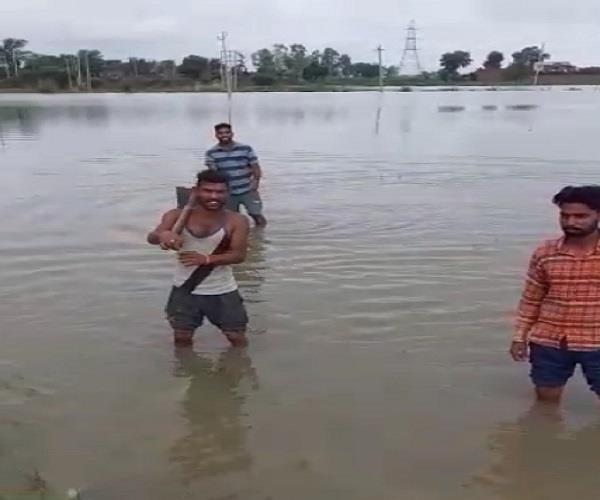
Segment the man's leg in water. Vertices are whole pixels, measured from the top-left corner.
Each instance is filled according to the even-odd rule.
[[[193,341],[194,331],[190,330],[174,329],[173,331],[174,337],[173,337],[175,346],[184,347],[193,345]]]
[[[178,289],[174,287],[171,292],[165,310],[168,321],[173,330],[173,337],[175,345],[180,346],[189,346],[193,344],[193,338],[195,330],[203,324],[203,314],[199,302],[200,298]]]
[[[253,220],[257,227],[264,227],[267,225],[267,221],[263,214],[263,206],[262,201],[260,195],[258,191],[252,191],[241,196],[241,203],[245,208],[248,214]]]
[[[248,322],[248,316],[241,296],[237,290],[232,292],[220,295],[206,297],[206,306],[204,311],[209,321],[219,328],[229,341],[235,347],[245,347],[248,343],[246,335],[246,329]]]
[[[550,403],[555,404],[560,403],[564,389],[565,386],[557,387],[544,387],[536,386],[536,397],[539,402],[544,403]]]
[[[240,207],[242,203],[241,196],[239,195],[229,195],[229,197],[227,201],[226,206],[227,209],[235,212],[239,212],[240,211]]]
[[[575,353],[565,348],[555,348],[532,343],[530,345],[531,379],[535,386],[536,394],[538,401],[546,403],[559,403],[561,399],[565,386],[569,378],[573,375],[577,362]]]
[[[579,363],[581,364],[582,370],[586,379],[590,389],[600,398],[600,350],[596,350],[592,351],[583,351],[577,353]]]
[[[256,227],[264,227],[267,225],[267,221],[265,217],[261,214],[257,215],[254,215],[250,214],[250,217],[254,220]]]
[[[245,330],[233,331],[227,331],[223,330],[222,332],[228,340],[231,343],[232,347],[239,348],[243,348],[247,346],[248,342]]]

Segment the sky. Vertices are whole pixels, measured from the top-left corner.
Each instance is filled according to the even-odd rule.
[[[29,49],[40,53],[72,53],[81,48],[100,49],[107,58],[125,59],[131,56],[155,59],[180,59],[189,54],[218,57],[217,33],[227,30],[230,47],[249,55],[256,50],[277,43],[303,43],[310,51],[330,46],[349,55],[356,61],[376,61],[375,47],[381,43],[384,48],[384,64],[397,64],[401,58],[407,24],[414,18],[418,29],[418,47],[424,69],[435,70],[441,53],[456,50],[469,50],[474,60],[473,68],[479,66],[491,50],[499,50],[508,56],[524,46],[546,44],[546,49],[556,61],[570,61],[579,66],[600,65],[600,18],[600,0],[225,0],[0,0],[0,38],[11,37],[29,39]]]

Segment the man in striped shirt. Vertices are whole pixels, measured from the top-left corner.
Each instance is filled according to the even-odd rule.
[[[560,224],[564,234],[562,238],[545,242],[537,248],[531,259],[524,290],[519,306],[515,332],[510,352],[515,361],[526,361],[528,352],[531,365],[531,377],[536,389],[538,399],[544,401],[559,402],[568,379],[572,376],[577,365],[581,365],[584,374],[591,389],[600,397],[600,238],[598,225],[600,221],[600,186],[565,187],[552,200],[560,209]]]
[[[229,199],[227,208],[234,211],[239,211],[240,206],[244,206],[248,214],[254,221],[257,226],[264,227],[267,222],[262,213],[262,202],[258,190],[262,172],[256,155],[251,147],[237,142],[233,140],[233,133],[231,125],[227,123],[220,123],[214,127],[218,144],[208,150],[205,157],[205,165],[210,169],[216,170],[225,175],[229,180]]]

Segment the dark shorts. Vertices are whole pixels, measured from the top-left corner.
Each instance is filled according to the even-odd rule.
[[[234,211],[239,212],[242,205],[244,207],[249,215],[253,216],[261,215],[263,210],[263,205],[259,193],[256,191],[250,191],[250,192],[238,195],[230,195],[227,204],[227,209]]]
[[[194,295],[174,287],[172,288],[165,310],[169,322],[174,329],[183,330],[194,330],[202,325],[205,317],[222,331],[245,331],[248,321],[247,313],[241,296],[237,290],[232,292],[220,295]]]
[[[562,387],[574,373],[576,366],[581,365],[583,373],[591,390],[600,396],[600,350],[590,351],[575,351],[564,348],[554,348],[532,343],[530,345],[531,378],[534,384],[539,387]]]

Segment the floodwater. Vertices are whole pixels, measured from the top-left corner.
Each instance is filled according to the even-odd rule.
[[[235,271],[251,317],[250,346],[246,353],[231,352],[213,327],[200,330],[194,351],[175,351],[162,312],[170,284],[172,256],[145,244],[145,234],[174,202],[174,185],[191,183],[212,140],[211,126],[227,116],[223,95],[0,95],[0,496],[20,498],[41,489],[61,499],[68,488],[80,488],[90,499],[331,500],[530,499],[596,498],[600,480],[596,468],[600,439],[600,407],[579,376],[571,384],[561,413],[532,411],[527,366],[510,363],[506,353],[512,313],[530,251],[539,239],[556,233],[555,212],[548,199],[566,183],[598,182],[598,123],[600,94],[592,89],[576,92],[557,89],[537,92],[452,92],[301,94],[236,94],[233,117],[239,139],[256,147],[266,174],[263,191],[270,227],[252,235],[248,260]]]

